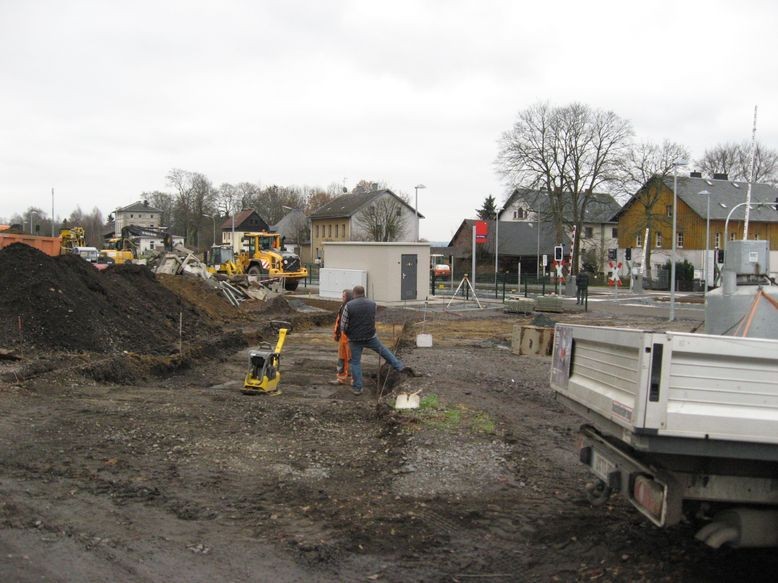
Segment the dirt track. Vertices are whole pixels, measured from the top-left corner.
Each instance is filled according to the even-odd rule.
[[[356,397],[332,383],[336,350],[326,317],[304,317],[289,338],[283,357],[282,395],[247,398],[238,391],[246,368],[246,348],[223,347],[176,373],[113,385],[53,371],[2,387],[0,397],[0,581],[590,581],[671,581],[772,580],[778,562],[773,551],[711,551],[693,541],[691,525],[667,531],[656,530],[619,498],[606,507],[592,508],[582,494],[587,477],[573,451],[579,419],[560,407],[547,387],[548,358],[514,356],[508,349],[512,326],[530,319],[488,311],[469,317],[429,318],[423,328],[434,336],[433,348],[416,348],[413,340],[421,325],[410,324],[398,353],[418,374],[405,388],[421,390],[428,408],[411,414],[394,411],[374,393]],[[387,344],[421,314],[384,310],[380,335]],[[608,319],[596,313],[563,315],[561,319],[607,323]],[[378,363],[368,353],[364,370],[375,375]],[[249,337],[260,334],[257,323],[244,328]]]

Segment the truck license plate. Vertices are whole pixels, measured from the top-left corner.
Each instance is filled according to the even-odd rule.
[[[593,454],[591,467],[594,473],[604,480],[607,480],[609,475],[616,470],[616,465],[612,462],[604,457],[594,449]]]

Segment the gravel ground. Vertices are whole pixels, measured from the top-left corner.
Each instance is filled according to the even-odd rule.
[[[549,357],[513,355],[509,348],[513,327],[533,319],[488,310],[461,315],[439,314],[419,324],[422,314],[405,310],[381,310],[380,335],[418,375],[406,380],[379,377],[379,363],[370,352],[364,362],[368,391],[359,397],[334,384],[336,351],[327,318],[301,320],[288,339],[282,357],[282,394],[249,398],[239,393],[249,350],[236,345],[220,346],[176,372],[124,377],[122,384],[44,369],[24,382],[9,382],[0,389],[0,573],[0,581],[592,581],[685,581],[772,580],[778,561],[773,551],[712,551],[694,541],[692,525],[657,530],[619,497],[603,507],[591,508],[582,492],[588,476],[577,459],[574,440],[581,420],[558,404],[547,384]],[[402,413],[390,407],[397,391],[420,392],[422,409]],[[552,319],[599,324],[615,323],[607,313],[551,314]],[[247,318],[243,331],[247,338],[268,337],[261,321]],[[420,329],[433,336],[432,348],[416,348],[414,340]],[[63,365],[67,356],[38,355],[34,359]],[[657,326],[659,322],[632,317],[626,325]],[[676,329],[689,329],[697,323],[677,322]]]

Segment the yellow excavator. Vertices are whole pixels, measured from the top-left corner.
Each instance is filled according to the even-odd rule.
[[[250,351],[249,358],[250,367],[244,381],[243,394],[252,395],[263,394],[280,394],[278,387],[281,379],[280,360],[280,354],[284,344],[286,336],[292,329],[291,323],[284,321],[271,321],[271,325],[278,333],[277,343],[273,349],[269,343],[262,343],[258,349]]]
[[[302,267],[299,256],[283,249],[282,236],[278,233],[266,232],[246,232],[242,238],[242,250],[236,257],[232,252],[230,245],[212,246],[208,263],[210,272],[228,275],[245,274],[268,279],[283,279],[285,290],[290,291],[296,290],[300,281],[306,278],[308,274],[307,268]]]
[[[73,227],[64,227],[60,229],[59,234],[62,254],[71,253],[78,247],[86,247],[86,239],[84,227],[75,226]]]

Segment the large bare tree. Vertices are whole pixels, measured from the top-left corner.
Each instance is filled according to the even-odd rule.
[[[689,152],[685,146],[665,140],[661,145],[650,142],[632,144],[623,160],[619,178],[619,183],[623,192],[635,193],[631,200],[632,204],[640,205],[641,211],[639,221],[635,222],[633,232],[623,234],[634,239],[638,235],[643,241],[646,228],[649,232],[649,241],[652,241],[658,227],[669,223],[672,219],[667,216],[666,209],[657,206],[665,179],[677,170],[677,163],[689,161]],[[652,247],[650,243],[646,248],[646,276],[651,279],[650,256]]]
[[[356,221],[365,233],[365,239],[369,241],[386,242],[397,241],[405,231],[406,221],[403,212],[403,203],[395,198],[387,195],[380,198],[359,213],[356,217]]]
[[[544,191],[547,195],[547,208],[556,231],[557,239],[562,241],[565,227],[576,227],[573,248],[575,256],[579,255],[582,227],[587,208],[594,199],[596,189],[604,189],[616,181],[632,135],[631,124],[611,111],[597,110],[579,102],[555,108],[546,103],[540,103],[520,112],[512,128],[502,134],[497,161],[498,170],[512,186]]]
[[[729,180],[747,181],[751,180],[751,143],[747,141],[739,144],[732,142],[720,144],[706,150],[702,158],[696,161],[697,167],[705,174],[712,177],[715,173],[727,173]],[[766,147],[757,142],[754,160],[754,173],[753,182],[766,182],[772,184],[778,183],[778,151]]]

